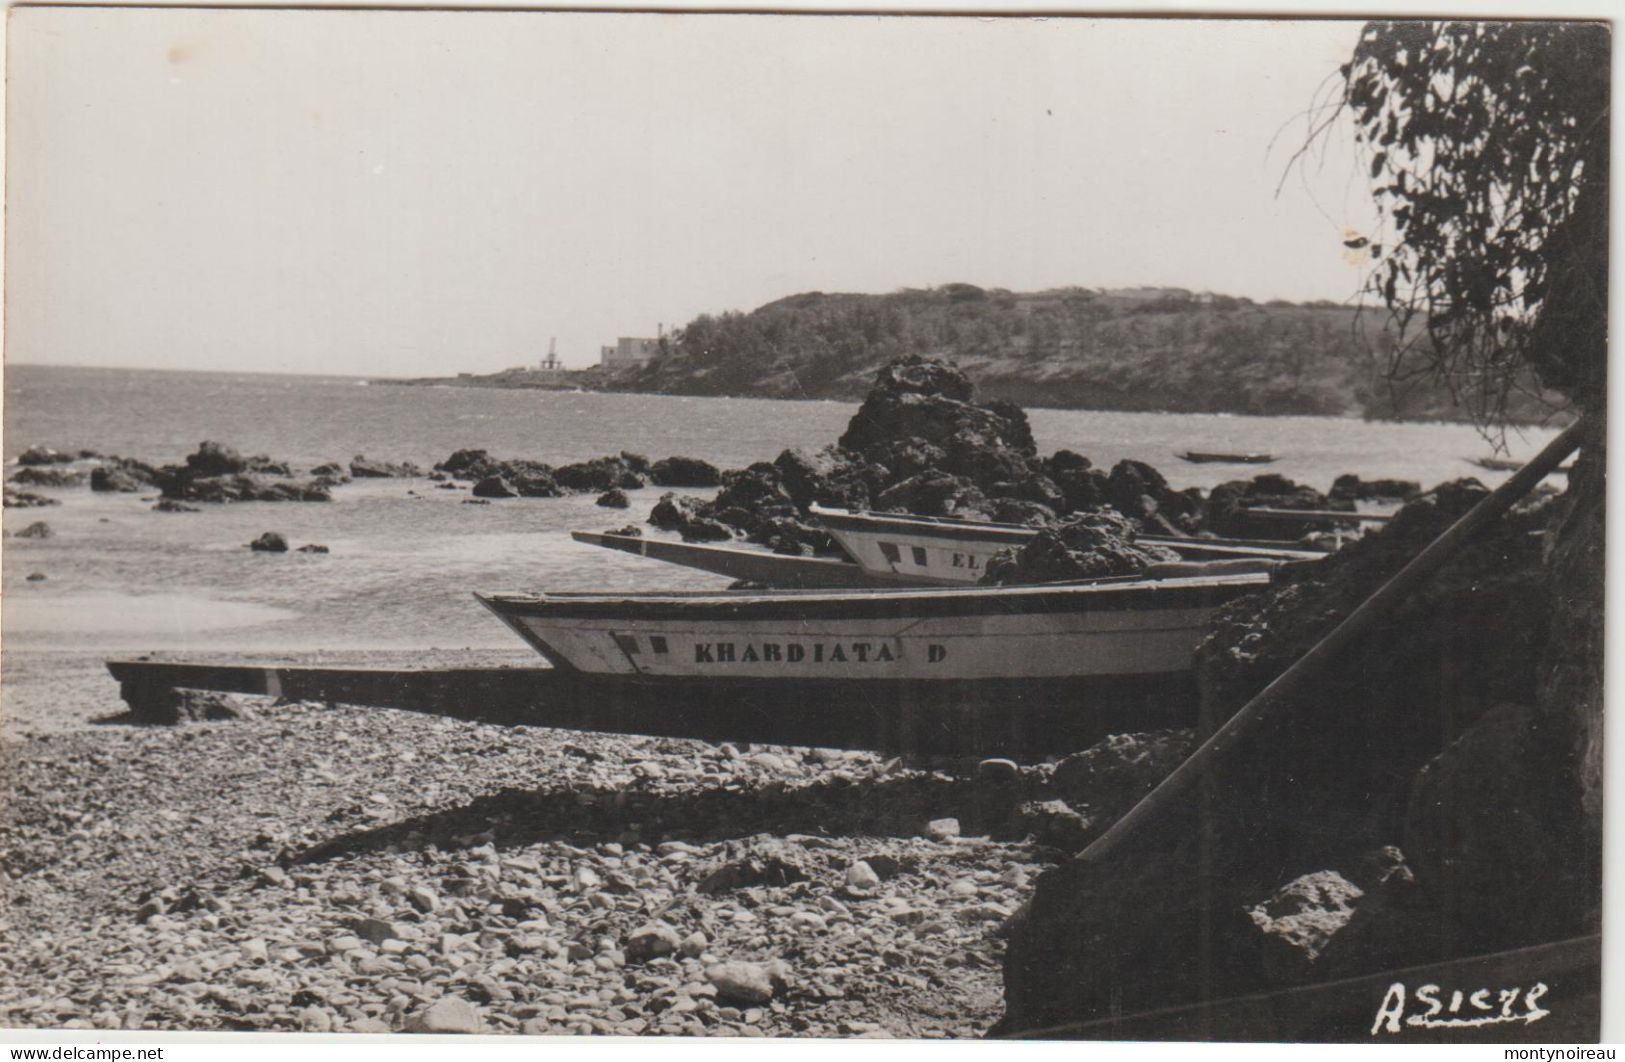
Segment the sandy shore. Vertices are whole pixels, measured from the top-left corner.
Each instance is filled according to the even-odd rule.
[[[874,754],[755,748],[479,725],[382,710],[244,700],[247,718],[164,728],[100,722],[124,708],[97,654],[12,651],[5,656],[5,732],[0,744],[0,949],[8,958],[0,1025],[11,1027],[359,1031],[441,1028],[483,1032],[834,1036],[977,1036],[1001,1015],[1000,922],[1028,896],[1032,876],[1058,853],[1026,843],[971,836],[992,820],[974,783],[884,763]],[[927,823],[957,816],[968,837],[931,839]],[[403,664],[407,653],[347,654],[344,663]],[[527,654],[488,653],[475,663],[527,661]],[[304,663],[341,662],[309,653]]]

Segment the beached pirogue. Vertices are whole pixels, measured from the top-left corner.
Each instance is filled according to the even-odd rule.
[[[406,671],[329,668],[275,668],[121,661],[108,664],[133,711],[171,712],[181,690],[194,688],[392,707],[490,722],[680,737],[959,755],[1044,754],[1081,748],[1113,729],[1166,726],[1188,721],[1194,710],[1193,650],[1209,617],[1222,603],[1269,585],[1268,573],[1133,577],[1009,587],[603,594],[489,593],[477,597],[554,666]]]

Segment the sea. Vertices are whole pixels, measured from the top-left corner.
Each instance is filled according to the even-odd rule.
[[[156,513],[152,494],[97,494],[85,487],[37,490],[61,501],[50,508],[5,510],[0,626],[7,649],[211,651],[434,650],[513,648],[518,641],[471,596],[475,590],[632,590],[722,587],[727,579],[572,542],[568,532],[642,524],[662,490],[635,490],[630,511],[597,507],[593,495],[464,504],[469,493],[418,480],[364,480],[336,488],[332,503],[246,503],[200,506],[202,513]],[[350,377],[17,366],[4,370],[4,453],[9,477],[18,454],[31,445],[136,457],[154,464],[180,461],[205,439],[307,468],[357,456],[429,467],[462,447],[560,464],[623,451],[701,457],[726,469],[772,458],[787,447],[819,447],[836,441],[857,406],[850,403],[388,385]],[[1184,463],[1178,451],[1271,452],[1279,458],[1267,469],[1324,490],[1342,473],[1416,480],[1427,486],[1469,475],[1493,486],[1507,476],[1469,463],[1493,449],[1473,427],[1461,424],[1366,422],[1354,419],[1028,409],[1039,450],[1072,449],[1104,468],[1125,457],[1149,462],[1179,489],[1253,476],[1261,467]],[[329,554],[253,553],[246,544],[265,531],[280,531],[292,545],[326,544]],[[1555,432],[1534,427],[1506,438],[1511,458],[1531,457]],[[16,531],[43,519],[54,534],[42,539],[16,537]]]

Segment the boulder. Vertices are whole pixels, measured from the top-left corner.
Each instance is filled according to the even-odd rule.
[[[480,480],[497,473],[500,462],[493,460],[485,449],[462,449],[456,451],[446,459],[434,465],[435,470],[464,480]]]
[[[74,486],[84,482],[87,474],[78,470],[44,466],[25,466],[11,476],[9,482],[24,486],[49,487],[63,487]]]
[[[707,978],[716,989],[718,1001],[753,1006],[765,1004],[772,999],[774,992],[773,980],[768,969],[760,964],[741,962],[727,962],[711,968],[707,971]]]
[[[103,459],[103,464],[90,470],[90,486],[93,491],[104,492],[137,492],[159,484],[161,478],[157,469],[138,460],[110,456]]]
[[[492,475],[479,480],[472,489],[472,494],[478,498],[496,498],[503,499],[516,497],[519,495],[502,476]]]
[[[289,548],[286,538],[279,533],[272,531],[267,531],[247,545],[249,549],[259,552],[286,552]]]
[[[882,511],[908,513],[927,516],[951,516],[986,519],[992,504],[975,484],[966,478],[939,471],[929,471],[900,482],[886,489],[875,500],[876,507]]]
[[[721,485],[722,473],[712,464],[701,459],[681,456],[671,456],[655,462],[648,470],[649,479],[652,484],[663,487],[707,487]]]
[[[28,525],[18,532],[16,537],[28,539],[46,539],[54,537],[55,532],[45,521],[37,521]]]
[[[18,458],[18,464],[25,466],[45,466],[55,464],[68,463],[76,459],[74,455],[56,451],[48,447],[36,445],[28,448]]]
[[[1421,492],[1420,484],[1414,481],[1390,479],[1363,480],[1358,474],[1348,473],[1337,477],[1328,495],[1330,499],[1338,501],[1390,500],[1409,501]]]
[[[624,509],[630,507],[630,501],[625,491],[619,488],[611,488],[596,499],[596,505],[603,507]]]
[[[1074,514],[1039,532],[1032,541],[1017,549],[1004,549],[989,560],[982,582],[987,585],[1007,585],[1139,574],[1150,564],[1178,560],[1178,555],[1165,547],[1136,544],[1134,526],[1127,518],[1109,510]]]
[[[395,463],[368,460],[365,456],[357,454],[353,457],[349,465],[350,475],[356,479],[367,478],[416,478],[423,476],[423,471],[417,466],[409,462]]]
[[[167,466],[161,470],[163,497],[179,500],[213,502],[278,501],[331,502],[330,486],[320,480],[269,479],[257,474],[239,474],[197,477],[173,466]]]
[[[772,462],[778,473],[779,483],[793,504],[804,513],[814,504],[836,508],[863,509],[868,507],[873,493],[877,492],[886,475],[885,470],[876,468],[858,455],[835,447],[827,447],[815,452],[799,449],[786,449]]]
[[[434,1034],[477,1034],[484,1031],[484,1023],[477,1008],[467,1001],[455,996],[443,996],[412,1017],[406,1025],[406,1032]]]
[[[840,446],[874,460],[897,441],[910,437],[952,453],[956,436],[960,436],[957,449],[963,462],[1003,460],[1002,451],[1010,450],[1016,458],[1032,455],[1032,436],[1024,413],[1009,403],[981,406],[971,403],[973,388],[966,374],[948,362],[913,355],[892,362],[878,373],[874,385],[838,442]]]
[[[309,543],[298,548],[298,552],[310,554],[330,554],[330,547],[321,544]]]
[[[725,541],[735,537],[733,530],[724,523],[703,515],[700,510],[705,503],[698,499],[666,493],[653,508],[649,517],[649,523],[658,528],[680,532],[685,541]]]
[[[646,479],[619,456],[607,456],[559,467],[552,470],[553,479],[563,489],[580,492],[603,491],[614,489],[638,489],[646,485]]]
[[[3,492],[3,508],[30,508],[54,506],[60,504],[58,499],[26,491],[17,490],[7,485]]]
[[[1265,519],[1249,516],[1245,509],[1260,506],[1281,509],[1306,509],[1354,511],[1354,502],[1344,499],[1332,499],[1310,487],[1298,484],[1280,475],[1271,473],[1257,476],[1249,481],[1230,481],[1213,488],[1207,499],[1206,529],[1225,537],[1263,537],[1279,539],[1294,539],[1308,534],[1336,529],[1336,523],[1308,518],[1301,522]]]
[[[676,929],[666,923],[650,923],[633,930],[627,937],[623,951],[628,962],[637,963],[668,956],[678,952],[682,945],[683,938]]]
[[[1259,903],[1246,909],[1247,915],[1270,944],[1265,945],[1266,953],[1272,950],[1277,954],[1265,960],[1279,967],[1286,967],[1289,976],[1299,975],[1319,957],[1334,936],[1347,925],[1353,916],[1355,905],[1364,895],[1363,891],[1334,870],[1324,870],[1303,875],[1285,884]]]
[[[151,507],[153,511],[164,512],[188,512],[193,513],[202,511],[196,507],[173,499],[163,498]]]

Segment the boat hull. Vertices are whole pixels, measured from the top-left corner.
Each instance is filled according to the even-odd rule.
[[[878,579],[941,585],[976,585],[983,577],[987,564],[1001,549],[1019,549],[1036,537],[1037,529],[1019,525],[970,522],[815,508],[813,514],[860,567]],[[1322,558],[1325,554],[1242,540],[1181,539],[1142,535],[1137,541],[1168,547],[1186,558],[1202,560],[1251,559],[1304,561]]]
[[[987,680],[1023,681],[1178,673],[1190,669],[1193,650],[1214,610],[1227,600],[1268,585],[1267,575],[1242,575],[1217,578],[1106,581],[1030,587],[824,593],[641,595],[481,595],[481,600],[554,665],[590,675],[656,679],[945,683]]]

